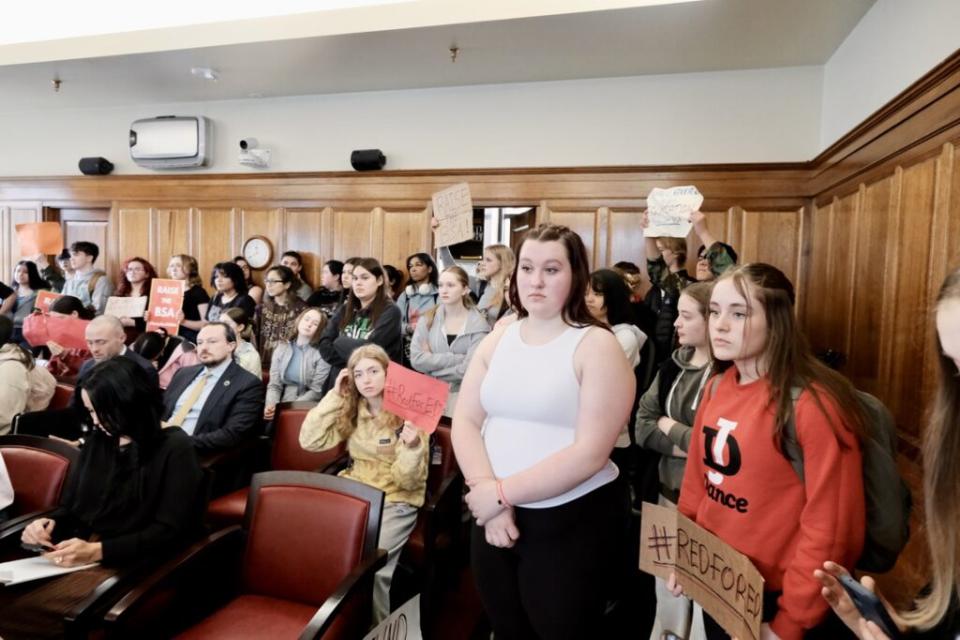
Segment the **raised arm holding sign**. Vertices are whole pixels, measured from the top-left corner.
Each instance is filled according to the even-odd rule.
[[[385,384],[383,405],[384,409],[411,422],[420,430],[428,434],[434,432],[443,413],[449,393],[449,384],[426,375],[414,371],[392,362],[387,371]]]

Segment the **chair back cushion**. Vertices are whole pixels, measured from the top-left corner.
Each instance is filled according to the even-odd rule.
[[[72,385],[61,382],[57,384],[49,404],[46,408],[51,409],[62,409],[67,408],[70,404],[74,395],[75,387]]]
[[[308,412],[315,404],[297,403],[289,408],[279,405],[275,419],[273,448],[271,456],[271,469],[276,470],[305,471],[316,471],[322,469],[342,455],[346,450],[343,444],[322,452],[312,452],[302,449],[299,443],[299,435],[302,424]]]
[[[262,487],[252,511],[245,555],[243,579],[245,592],[320,606],[343,579],[362,560],[370,503],[360,498],[317,487],[276,484]]]
[[[14,516],[57,507],[70,467],[71,461],[65,457],[54,452],[25,446],[2,446],[0,450],[9,473],[14,492],[14,501],[11,507]]]

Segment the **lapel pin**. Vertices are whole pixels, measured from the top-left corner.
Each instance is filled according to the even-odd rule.
[[[223,384],[223,386],[228,387],[230,384],[230,380],[225,380]]]

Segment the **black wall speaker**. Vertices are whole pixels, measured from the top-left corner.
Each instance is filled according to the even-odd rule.
[[[114,165],[106,159],[101,157],[87,157],[79,159],[79,170],[85,175],[107,175],[113,170]]]
[[[379,170],[383,168],[386,162],[386,156],[378,149],[370,149],[366,150],[354,150],[351,155],[351,164],[354,169],[358,171],[364,171]]]

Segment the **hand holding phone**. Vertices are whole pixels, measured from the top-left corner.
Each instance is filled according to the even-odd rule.
[[[855,606],[865,620],[874,622],[889,639],[894,640],[901,637],[899,630],[887,611],[883,603],[878,596],[848,574],[844,573],[836,577],[840,584],[847,593]]]

